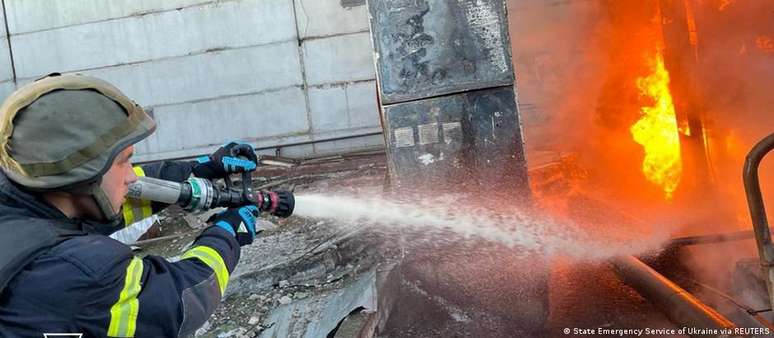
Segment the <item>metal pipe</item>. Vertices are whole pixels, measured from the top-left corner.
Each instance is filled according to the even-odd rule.
[[[254,148],[256,151],[272,149],[278,150],[279,149],[288,147],[304,145],[320,143],[337,141],[370,136],[383,135],[383,131],[375,131],[377,132],[372,132],[350,135],[335,137],[313,140],[282,144],[271,146],[258,147]]]
[[[674,238],[668,241],[665,247],[676,247],[692,245],[709,244],[713,244],[734,241],[738,241],[752,239],[755,237],[753,231],[747,230],[740,231],[705,235],[690,236]]]
[[[759,326],[757,327],[768,328],[770,332],[774,332],[774,326],[771,322],[761,315],[761,313],[771,311],[771,308],[756,310],[735,299],[731,296],[706,284],[702,283],[691,278],[687,278],[688,281],[724,299],[740,309],[750,316],[750,318],[756,321]]]
[[[763,270],[763,276],[766,282],[770,303],[774,309],[774,287],[773,283],[774,275],[772,275],[774,263],[774,248],[769,228],[760,185],[758,171],[760,163],[765,156],[774,148],[774,134],[771,134],[756,144],[748,154],[746,158],[743,173],[744,184],[748,205],[750,213],[761,265]]]
[[[651,302],[675,324],[681,327],[718,330],[725,329],[732,330],[737,326],[715,310],[703,303],[691,294],[633,256],[621,256],[611,260],[615,272],[623,282],[632,287],[640,294]]]

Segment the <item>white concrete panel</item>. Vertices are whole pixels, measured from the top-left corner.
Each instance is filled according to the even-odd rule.
[[[373,81],[350,84],[346,87],[350,125],[353,128],[376,127],[380,127],[379,116],[379,110],[376,97],[376,85]]]
[[[330,131],[349,128],[350,124],[345,87],[341,86],[336,86],[327,88],[309,88],[310,113],[312,122],[313,132],[319,132]]]
[[[5,25],[5,15],[2,15],[2,13],[0,13],[0,36],[7,36],[7,33]],[[4,9],[4,8],[1,1],[0,4],[0,9]],[[6,5],[8,2],[9,1],[6,1]]]
[[[16,88],[13,82],[12,81],[8,81],[6,82],[0,82],[0,105]]]
[[[304,61],[308,85],[317,85],[329,83],[364,80],[375,79],[370,36],[368,32],[303,41]]]
[[[260,94],[154,108],[154,115],[158,125],[156,136],[148,141],[148,153],[175,151],[219,145],[228,140],[258,140],[276,137],[298,135],[308,132],[304,94],[300,88],[291,88],[285,90]]]
[[[296,42],[285,43],[208,53],[181,58],[169,59],[138,64],[106,68],[82,73],[102,78],[116,85],[127,95],[143,106],[152,106],[177,103],[237,94],[243,94],[302,85],[302,80]]]
[[[11,68],[11,54],[8,47],[8,35],[5,30],[5,19],[0,12],[0,82],[13,79],[13,72]]]
[[[178,8],[204,3],[213,2],[213,0],[111,0],[107,1],[103,0],[5,0],[6,6],[8,7],[9,27],[13,34],[98,21],[138,15],[145,13]]]
[[[277,145],[281,145],[283,155],[287,151],[294,155],[289,156],[298,156],[295,154],[309,154],[313,153],[313,146],[310,144],[295,146],[282,146],[288,144],[295,144],[312,141],[308,133],[296,135],[273,137],[247,142],[257,149],[269,148],[264,152],[268,154],[273,154]],[[149,153],[145,151],[138,153],[136,146],[133,162],[137,163],[170,159],[187,158],[194,158],[206,154],[210,154],[217,150],[223,143],[193,147],[191,147],[179,150],[175,150]],[[148,143],[157,142],[152,140],[156,134],[152,134],[148,139]],[[150,149],[150,147],[145,148]]]
[[[12,79],[12,72],[10,60],[10,54],[7,39],[7,33],[5,27],[4,15],[0,14],[0,82]],[[0,4],[0,10],[2,7]]]
[[[101,22],[27,34],[12,36],[18,77],[34,77],[52,70],[72,71],[193,54],[211,50],[249,46],[289,40],[296,38],[295,20],[293,16],[292,3],[288,0],[244,0],[218,3],[140,16]]]
[[[13,78],[13,73],[12,69],[10,53],[7,40],[6,38],[0,37],[0,82],[14,79]]]
[[[314,133],[321,133],[339,130],[346,130],[379,126],[379,117],[375,94],[374,82],[368,82],[309,89],[310,111]]]
[[[368,29],[368,15],[364,0],[361,2],[356,1],[324,0],[294,0],[299,30],[299,34],[302,39],[313,37],[329,36],[363,31]]]

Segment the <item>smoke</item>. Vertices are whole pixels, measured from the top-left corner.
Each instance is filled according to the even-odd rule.
[[[743,188],[742,170],[745,157],[755,143],[774,131],[774,97],[770,94],[774,85],[774,53],[765,46],[765,40],[774,36],[774,26],[771,21],[772,9],[771,3],[766,1],[707,1],[691,0],[689,3],[695,13],[698,39],[698,64],[697,77],[701,82],[696,89],[703,104],[703,118],[714,187],[718,190],[715,201],[702,201],[715,215],[715,222],[703,223],[703,232],[717,231],[748,230],[752,229]],[[753,240],[734,243],[701,247],[693,247],[685,250],[683,257],[690,268],[699,278],[720,289],[730,289],[742,281],[734,281],[731,277],[738,261],[745,258],[757,257],[756,248]],[[773,220],[771,213],[774,208],[774,155],[769,155],[760,166],[761,184],[769,214],[769,223]]]
[[[702,82],[698,90],[704,103],[704,120],[715,182],[723,195],[728,197],[722,201],[727,204],[733,204],[733,209],[737,211],[737,219],[730,225],[739,228],[750,228],[742,186],[741,171],[746,154],[757,141],[774,132],[774,97],[770,94],[774,85],[774,51],[768,48],[766,42],[774,36],[774,26],[771,21],[772,9],[771,3],[766,1],[743,1],[725,2],[692,0],[691,4],[696,14],[699,55],[699,77]],[[761,165],[761,183],[769,206],[774,202],[774,156],[769,156]]]
[[[657,1],[626,0],[572,1],[508,0],[510,31],[528,161],[541,151],[576,153],[582,166],[589,171],[588,181],[578,189],[607,201],[616,209],[642,210],[637,214],[646,223],[660,224],[676,235],[694,235],[751,228],[742,182],[742,168],[746,154],[756,142],[774,131],[774,41],[771,1],[688,0],[672,2],[687,5],[695,20],[696,49],[693,61],[695,68],[691,74],[672,69],[670,75],[674,82],[689,83],[689,88],[681,88],[680,93],[691,93],[698,102],[704,133],[696,136],[704,144],[708,162],[710,187],[690,194],[686,184],[676,192],[684,196],[671,203],[664,202],[661,190],[645,181],[641,172],[642,150],[631,138],[629,128],[639,117],[639,108],[650,103],[638,94],[636,78],[648,75],[647,55],[664,44]],[[681,259],[697,279],[728,291],[734,285],[730,277],[738,259],[756,256],[753,240],[726,244],[688,247],[682,250]],[[760,170],[762,186],[771,224],[774,210],[774,154],[763,160]],[[559,213],[583,224],[599,224],[605,217],[596,218],[592,213],[568,212],[565,205]],[[696,172],[684,172],[685,182],[695,178]],[[685,96],[676,100],[691,100]],[[575,202],[568,198],[567,205]],[[672,222],[657,222],[666,219]]]
[[[600,15],[601,7],[590,2],[567,2],[548,5],[543,1],[508,1],[510,34],[520,110],[522,115],[527,149],[539,150],[564,148],[568,151],[577,150],[581,144],[585,144],[583,135],[593,124],[593,104],[602,85],[597,76],[605,66],[602,54],[593,46],[595,38],[591,34],[598,24],[596,20]]]
[[[640,118],[640,107],[652,104],[636,89],[636,79],[649,74],[648,57],[664,46],[658,1],[616,0],[521,1],[508,0],[510,33],[528,160],[541,151],[574,153],[590,174],[585,190],[593,192],[603,191],[609,195],[608,201],[626,207],[651,207],[651,220],[666,217],[681,217],[687,224],[697,219],[711,219],[720,224],[716,230],[748,228],[749,224],[741,181],[742,164],[746,154],[755,142],[774,130],[774,95],[768,94],[774,86],[774,27],[771,23],[771,3],[766,1],[686,0],[695,20],[697,43],[695,74],[686,74],[679,70],[669,71],[674,83],[691,83],[687,90],[698,98],[706,134],[694,136],[706,144],[713,196],[691,193],[688,182],[700,173],[684,172],[683,198],[670,205],[665,202],[660,188],[646,181],[641,171],[643,151],[633,140],[628,128]],[[774,203],[774,160],[768,160],[761,169],[764,193],[769,203]]]
[[[597,187],[607,187],[618,193],[648,200],[661,200],[664,192],[647,182],[640,171],[643,151],[632,139],[629,129],[640,117],[640,107],[650,102],[640,96],[636,84],[636,78],[649,74],[648,57],[657,52],[658,40],[656,2],[628,1],[509,1],[509,20],[520,107],[523,118],[527,155],[548,151],[577,154],[580,162],[591,174],[590,180]]]

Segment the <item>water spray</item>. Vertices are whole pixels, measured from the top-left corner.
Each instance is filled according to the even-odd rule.
[[[520,255],[561,256],[584,260],[603,261],[619,255],[638,254],[659,249],[662,243],[669,238],[670,233],[667,228],[659,227],[635,229],[621,225],[618,231],[593,232],[580,225],[512,207],[506,210],[493,210],[468,203],[461,209],[459,203],[469,196],[454,194],[415,197],[402,201],[371,195],[319,193],[305,193],[294,196],[299,203],[293,215],[317,219],[329,219],[331,226],[348,227],[358,226],[369,227],[370,231],[391,233],[397,231],[410,233],[409,242],[421,243],[427,239],[433,242],[452,241],[459,239],[478,239],[512,248]]]

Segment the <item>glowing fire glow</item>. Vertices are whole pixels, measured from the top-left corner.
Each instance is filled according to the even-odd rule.
[[[659,52],[651,62],[652,73],[645,77],[638,78],[636,83],[641,95],[652,98],[654,105],[641,107],[642,116],[630,129],[633,139],[644,148],[645,154],[642,166],[642,170],[647,180],[663,188],[666,200],[671,200],[674,192],[679,185],[682,172],[682,164],[680,155],[679,130],[671,94],[669,90],[669,74],[665,68],[662,56]]]
[[[758,36],[756,39],[756,44],[758,48],[767,53],[769,53],[774,52],[774,41],[773,39],[767,36],[765,36],[761,35],[763,36]]]
[[[720,0],[718,7],[719,12],[720,11],[724,11],[728,6],[732,4],[733,0]]]

